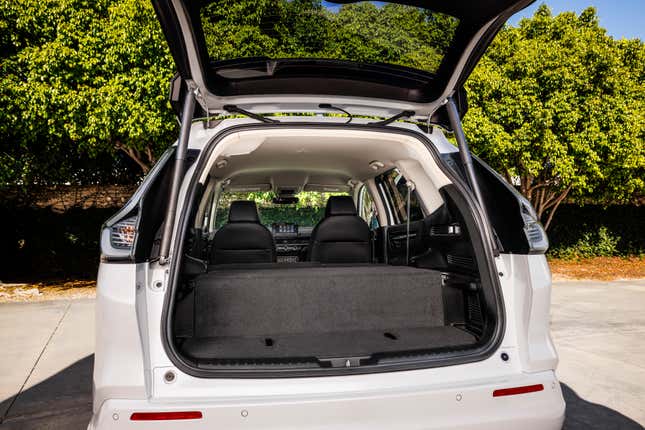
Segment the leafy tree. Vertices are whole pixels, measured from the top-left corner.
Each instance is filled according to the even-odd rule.
[[[3,48],[3,72],[0,83],[0,102],[2,107],[0,135],[3,142],[10,143],[2,152],[1,160],[12,168],[3,171],[6,181],[33,181],[35,174],[45,166],[48,176],[58,177],[61,169],[72,179],[70,168],[78,169],[79,165],[49,165],[47,159],[62,161],[67,158],[101,159],[107,171],[113,163],[116,151],[121,151],[137,163],[144,174],[155,161],[157,154],[176,137],[176,124],[167,105],[167,88],[174,66],[150,2],[138,0],[69,0],[21,1],[3,0],[0,16],[0,43]]]
[[[0,0],[0,183],[103,182],[119,176],[131,180],[151,166],[162,149],[177,137],[177,126],[166,101],[168,80],[175,69],[149,0]],[[475,151],[522,189],[548,227],[560,203],[567,199],[621,201],[643,194],[645,171],[645,48],[641,40],[614,40],[600,27],[593,8],[578,16],[569,12],[554,17],[544,5],[533,18],[523,20],[517,28],[506,28],[498,36],[468,82],[470,111],[465,119],[465,128]],[[256,56],[335,58],[406,65],[431,71],[437,68],[457,25],[452,18],[396,4],[378,5],[368,2],[344,5],[331,12],[318,0],[222,0],[203,7],[202,20],[210,56],[214,59]]]
[[[433,71],[437,69],[458,24],[454,18],[413,7],[396,4],[376,5],[370,1],[343,5],[335,13],[325,8],[319,0],[262,0],[257,2],[226,0],[206,5],[201,12],[201,19],[209,55],[215,60],[248,57],[288,58],[295,57],[326,58],[377,63],[393,63]]]
[[[497,37],[467,83],[470,109],[465,118],[465,129],[475,152],[504,174],[510,182],[518,183],[522,193],[530,200],[547,228],[560,204],[567,198],[583,201],[589,198],[608,201],[626,201],[636,195],[642,194],[645,187],[645,85],[645,48],[641,40],[615,41],[599,27],[595,9],[588,8],[578,16],[567,12],[554,17],[544,4],[536,12],[533,18],[522,20],[517,28],[506,28]]]

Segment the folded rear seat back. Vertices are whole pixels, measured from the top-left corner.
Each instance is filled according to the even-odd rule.
[[[241,268],[219,268],[195,279],[195,337],[258,336],[276,336],[282,334],[315,333],[392,329],[408,327],[432,327],[444,325],[441,282],[440,272],[402,266],[370,265],[347,266],[309,265],[287,268],[270,265],[245,265]]]

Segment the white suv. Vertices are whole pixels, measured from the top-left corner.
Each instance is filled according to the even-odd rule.
[[[279,58],[222,58],[222,45],[245,43],[238,33],[227,41],[217,3],[182,0],[153,0],[179,72],[171,84],[171,102],[181,121],[180,137],[153,168],[126,206],[104,225],[101,235],[102,255],[98,278],[96,351],[94,373],[94,414],[88,429],[164,428],[291,429],[561,429],[566,408],[555,372],[558,358],[549,334],[550,272],[544,255],[548,240],[529,203],[483,162],[471,156],[460,122],[467,108],[462,85],[490,41],[508,18],[531,1],[503,0],[403,1],[396,5],[367,5],[377,15],[398,11],[400,16],[422,16],[422,25],[453,22],[448,43],[436,52],[441,59],[434,74],[402,65],[356,61],[349,51],[325,51],[298,58],[285,48]],[[315,2],[275,0],[284,9],[309,5],[319,22],[337,24],[344,8]],[[327,202],[324,214],[306,199]],[[454,132],[454,146],[442,130]]]

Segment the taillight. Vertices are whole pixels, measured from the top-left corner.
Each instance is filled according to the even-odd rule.
[[[131,249],[134,244],[136,233],[136,225],[137,217],[131,217],[118,222],[110,227],[110,244],[117,249]]]
[[[522,197],[520,199],[521,213],[524,223],[524,232],[530,248],[530,253],[545,253],[549,246],[548,238],[544,229],[535,211],[529,201]]]
[[[110,224],[104,225],[101,234],[101,248],[102,258],[108,260],[131,260],[133,256],[135,242],[137,235],[137,226],[138,216],[131,216],[122,219],[111,225]]]

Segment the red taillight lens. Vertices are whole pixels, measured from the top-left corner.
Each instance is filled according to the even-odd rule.
[[[202,412],[198,411],[182,411],[178,412],[138,412],[132,413],[130,419],[133,421],[151,421],[174,420],[179,420],[200,419],[203,417]]]
[[[519,387],[508,388],[495,390],[493,393],[493,397],[497,397],[514,395],[530,393],[534,392],[543,391],[545,387],[541,384],[532,385]]]

